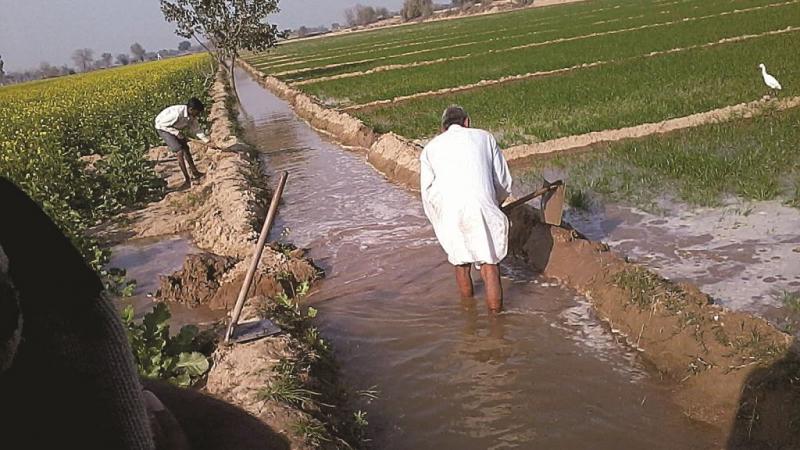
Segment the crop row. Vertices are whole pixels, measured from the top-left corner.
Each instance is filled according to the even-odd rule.
[[[379,65],[398,64],[469,54],[480,53],[510,47],[558,39],[611,31],[676,20],[688,17],[696,17],[729,11],[734,8],[742,9],[777,2],[774,0],[747,0],[737,2],[735,6],[720,2],[698,5],[693,2],[676,5],[667,10],[652,8],[639,14],[635,11],[625,12],[623,8],[610,10],[598,21],[596,16],[577,21],[560,18],[560,22],[540,24],[533,21],[527,22],[511,21],[512,15],[500,26],[479,22],[462,34],[448,37],[435,34],[415,42],[405,42],[388,46],[371,48],[359,51],[352,49],[343,54],[328,54],[312,58],[306,57],[292,61],[281,61],[260,65],[254,60],[258,68],[274,73],[289,81],[370,69]],[[534,10],[518,12],[519,16],[530,15]]]
[[[283,64],[289,61],[305,61],[322,57],[326,58],[337,55],[348,55],[356,52],[373,51],[384,48],[404,48],[410,45],[443,39],[455,41],[467,39],[471,36],[482,35],[475,30],[485,30],[495,33],[521,29],[540,29],[555,18],[540,14],[548,10],[537,10],[537,14],[526,11],[477,17],[470,17],[458,20],[427,23],[372,31],[348,34],[312,40],[286,43],[269,52],[249,58],[253,64],[271,68],[273,64]],[[562,14],[558,20],[574,19],[579,20],[575,14]],[[577,8],[585,12],[591,11],[584,3]],[[634,8],[635,2],[625,8]]]
[[[613,20],[623,16],[633,16],[648,12],[655,8],[680,8],[684,5],[703,5],[697,0],[628,1],[598,0],[597,1],[564,5],[557,8],[538,8],[484,16],[468,17],[457,20],[424,23],[364,32],[346,34],[318,39],[289,42],[267,53],[254,56],[250,62],[256,64],[276,61],[301,60],[339,54],[348,54],[354,51],[373,50],[388,46],[404,46],[414,42],[437,40],[444,37],[455,41],[464,39],[477,35],[476,30],[488,30],[500,33],[513,30],[526,29],[533,30],[553,27],[576,26],[582,27],[598,21]]]
[[[560,76],[539,78],[459,93],[418,99],[361,112],[356,115],[380,132],[393,131],[406,137],[422,139],[436,134],[441,111],[449,104],[460,104],[471,112],[476,126],[494,131],[504,146],[541,141],[565,136],[665,120],[755,99],[769,92],[760,77],[757,64],[764,61],[784,85],[783,95],[792,95],[800,81],[795,55],[799,33],[795,32],[654,57],[637,59],[571,72]]]
[[[90,262],[97,266],[103,261],[103,254],[92,240],[86,236],[86,229],[122,208],[145,200],[164,189],[144,157],[147,148],[159,141],[152,126],[155,115],[166,106],[183,102],[190,96],[205,97],[209,65],[206,56],[193,56],[13,86],[0,89],[0,175],[14,181],[38,203],[70,237]],[[103,159],[90,171],[81,156],[99,154]]]
[[[767,113],[751,119],[707,125],[662,136],[652,136],[644,139],[620,142],[609,145],[606,151],[553,159],[550,163],[566,175],[570,192],[577,193],[576,198],[591,198],[593,194],[602,194],[605,198],[649,208],[664,194],[664,186],[671,186],[668,194],[688,203],[706,206],[717,206],[731,195],[750,200],[772,200],[782,196],[790,206],[800,207],[800,154],[797,150],[797,144],[800,140],[800,108],[786,111]],[[540,169],[521,170],[517,175],[521,179],[540,179]]]
[[[678,23],[673,25],[594,37],[587,39],[559,42],[548,45],[482,54],[421,67],[412,67],[369,74],[357,77],[330,80],[303,86],[303,90],[320,98],[333,99],[346,99],[347,103],[340,100],[339,104],[358,104],[475,83],[484,80],[498,79],[505,76],[560,69],[598,61],[609,61],[713,42],[746,34],[757,34],[793,26],[800,26],[800,18],[787,14],[787,7],[796,8],[797,4],[785,7],[777,7],[746,13]]]

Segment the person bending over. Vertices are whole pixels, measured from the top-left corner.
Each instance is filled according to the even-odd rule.
[[[176,153],[178,164],[186,181],[178,189],[185,189],[192,185],[187,168],[187,163],[194,179],[198,180],[204,175],[198,171],[192,158],[188,144],[187,137],[195,137],[207,144],[210,142],[208,138],[202,131],[197,119],[204,111],[205,107],[199,99],[193,97],[188,100],[186,105],[174,105],[163,110],[155,117],[155,127],[159,135],[170,149]]]
[[[426,145],[420,157],[421,167],[420,185],[424,210],[434,228],[435,233],[449,260],[455,267],[456,280],[462,298],[469,298],[473,296],[471,264],[478,266],[486,287],[487,305],[490,312],[496,313],[502,311],[503,297],[498,264],[507,255],[509,221],[498,206],[510,195],[512,182],[507,163],[492,134],[486,131],[470,127],[470,118],[464,109],[458,106],[449,106],[442,115],[441,133]]]

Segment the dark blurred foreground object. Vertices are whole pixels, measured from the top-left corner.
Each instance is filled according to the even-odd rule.
[[[0,449],[23,449],[77,448],[86,449],[289,449],[288,441],[240,409],[203,394],[155,381],[144,381],[148,391],[144,391],[137,374],[128,340],[117,311],[104,295],[101,281],[69,241],[32,200],[8,180],[0,177],[0,202],[4,213],[0,223],[0,418]]]

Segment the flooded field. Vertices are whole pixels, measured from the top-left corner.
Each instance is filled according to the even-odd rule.
[[[495,318],[487,317],[479,284],[477,302],[461,302],[455,289],[452,271],[434,238],[416,195],[389,183],[365,163],[363,156],[335,145],[297,118],[289,107],[240,72],[237,81],[243,105],[241,120],[247,141],[261,150],[267,171],[289,170],[290,176],[273,239],[282,235],[299,246],[311,248],[311,255],[328,273],[309,300],[320,311],[319,324],[325,337],[332,342],[346,382],[354,391],[375,390],[378,398],[359,405],[367,412],[373,448],[458,448],[469,449],[526,447],[572,449],[692,449],[719,448],[724,438],[718,431],[689,421],[670,399],[669,388],[645,369],[634,352],[625,349],[593,314],[587,300],[509,261],[503,267],[507,312]]]
[[[588,210],[571,208],[566,213],[566,220],[592,240],[606,242],[616,252],[657,271],[663,276],[674,280],[691,282],[713,297],[717,303],[733,310],[751,312],[769,319],[781,326],[786,315],[791,313],[780,300],[782,292],[800,292],[800,210],[784,205],[779,201],[760,202],[729,199],[724,206],[716,208],[699,208],[662,200],[658,212],[648,212],[634,207],[611,203],[593,202]],[[514,190],[518,196],[536,188],[529,183],[518,183]],[[557,178],[564,174],[555,173],[548,178]]]

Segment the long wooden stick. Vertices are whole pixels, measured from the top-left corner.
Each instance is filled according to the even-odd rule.
[[[554,189],[563,183],[557,180],[556,182],[550,184],[518,199],[502,207],[501,210],[506,213],[519,206],[525,203],[534,198],[541,196]]]
[[[261,256],[279,204],[288,176],[288,172],[284,171],[281,176],[277,187],[271,201],[270,207],[260,233],[259,239],[255,247],[252,261],[237,299],[231,320],[225,334],[225,343],[229,343],[235,328],[238,323],[246,298],[251,286],[255,272],[260,261]]]

